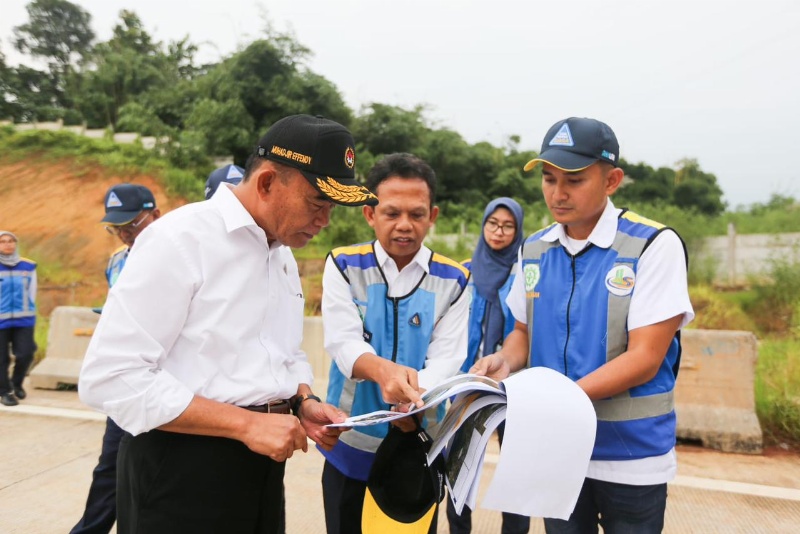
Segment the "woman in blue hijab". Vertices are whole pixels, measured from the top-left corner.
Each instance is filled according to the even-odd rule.
[[[519,249],[523,241],[523,212],[521,206],[513,199],[506,197],[500,197],[489,202],[484,211],[482,231],[472,258],[463,264],[470,269],[473,293],[470,315],[468,355],[461,370],[465,372],[482,356],[496,352],[502,345],[505,336],[513,330],[514,320],[505,303],[505,298],[509,291],[514,278],[514,272],[512,268],[516,262]]]
[[[514,268],[523,239],[523,210],[515,200],[507,197],[500,197],[489,202],[484,211],[482,231],[472,258],[463,264],[471,271],[472,299],[469,321],[469,334],[468,355],[462,367],[462,372],[467,372],[479,357],[497,352],[502,345],[504,338],[513,330],[515,320],[505,302],[514,279]],[[467,534],[471,532],[471,510],[465,506],[460,516],[456,513],[452,503],[448,498],[447,514],[451,534]],[[528,533],[530,517],[503,512],[502,534]],[[498,430],[502,433],[502,425]]]

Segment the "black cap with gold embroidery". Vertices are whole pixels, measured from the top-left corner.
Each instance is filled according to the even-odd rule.
[[[347,206],[374,205],[378,202],[377,197],[355,179],[355,144],[351,133],[342,125],[331,120],[307,115],[293,115],[281,119],[274,123],[260,140],[256,149],[256,155],[298,169],[317,190],[334,203]]]

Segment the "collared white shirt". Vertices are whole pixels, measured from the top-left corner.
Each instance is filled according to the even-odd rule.
[[[683,246],[675,232],[661,232],[638,260],[635,290],[631,297],[628,319],[628,331],[654,324],[682,314],[681,329],[695,317],[689,297],[686,265]],[[605,481],[637,485],[659,484],[673,480],[677,469],[676,455],[674,449],[665,455],[637,460],[619,461],[590,461],[587,477]],[[620,209],[615,208],[610,198],[598,222],[586,241],[577,241],[568,237],[562,224],[557,224],[541,237],[543,241],[553,242],[557,240],[572,254],[576,254],[590,243],[602,248],[609,248],[613,243],[616,234]],[[520,259],[517,264],[517,275],[506,301],[516,320],[527,325],[525,293],[520,248]]]
[[[79,384],[81,401],[107,414],[128,433],[136,434],[156,428],[177,418],[196,395],[221,402],[244,406],[264,404],[271,400],[288,398],[295,394],[300,383],[312,384],[313,374],[305,354],[301,350],[304,301],[297,266],[290,249],[276,242],[270,243],[226,183],[210,201],[188,204],[153,222],[139,235],[125,267],[109,295],[83,363]]]
[[[349,285],[329,255],[326,261],[323,278],[322,310],[325,347],[345,377],[351,378],[355,361],[364,353],[375,353],[375,349],[363,339],[363,324],[353,300]],[[470,295],[466,289],[435,326],[428,349],[424,368],[418,373],[419,387],[429,390],[444,379],[457,374],[467,354],[467,335]],[[432,251],[423,245],[409,264],[399,271],[395,262],[382,247],[379,242],[374,241],[376,259],[386,278],[388,297],[400,297],[411,293],[419,283],[423,275],[428,274]]]

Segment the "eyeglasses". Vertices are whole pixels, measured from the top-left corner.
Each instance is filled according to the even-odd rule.
[[[512,224],[508,224],[500,225],[496,220],[490,219],[485,222],[486,229],[491,233],[495,233],[499,228],[502,235],[513,235],[516,230],[516,226]]]
[[[152,210],[148,210],[145,216],[138,220],[124,225],[104,226],[105,230],[112,235],[119,236],[121,232],[132,233],[136,232],[138,227],[152,215]]]
[[[2,239],[1,241],[0,239],[0,244],[5,244],[16,243],[16,240],[12,239]]]

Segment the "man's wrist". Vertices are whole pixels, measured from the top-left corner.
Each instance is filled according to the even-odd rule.
[[[299,418],[300,409],[303,402],[310,399],[321,403],[322,402],[320,398],[312,393],[304,393],[302,394],[296,395],[292,401],[291,408],[294,415]]]

